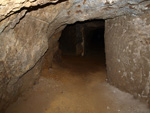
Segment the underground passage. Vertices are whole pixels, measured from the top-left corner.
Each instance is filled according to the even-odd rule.
[[[86,112],[87,113],[113,113],[120,112],[124,113],[131,112],[139,113],[144,112],[148,112],[145,106],[144,108],[142,103],[136,101],[128,94],[121,91],[114,87],[107,84],[106,69],[105,53],[104,40],[104,28],[105,24],[104,20],[91,20],[93,21],[78,22],[74,24],[69,25],[63,30],[61,35],[58,41],[59,46],[55,54],[51,65],[48,65],[48,60],[50,60],[50,55],[48,54],[46,59],[47,61],[43,67],[39,81],[32,87],[34,88],[27,91],[14,103],[7,108],[6,113],[67,113],[65,112],[72,113],[77,112],[82,113]],[[124,101],[125,98],[129,101]]]
[[[0,113],[150,113],[150,31],[150,15],[149,11],[150,7],[150,2],[147,0],[10,0],[2,0],[0,3],[0,82]]]

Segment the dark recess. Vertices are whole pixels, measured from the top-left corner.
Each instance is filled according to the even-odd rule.
[[[105,50],[104,41],[104,23],[105,23],[104,20],[91,20],[83,22],[78,22],[74,24],[70,25],[69,25],[63,30],[62,35],[59,41],[60,43],[60,49],[64,55],[80,55],[81,57],[80,51],[82,54],[83,48],[82,44],[83,40],[83,36],[84,38],[84,55],[93,54],[99,54],[103,53],[104,55],[104,48]]]

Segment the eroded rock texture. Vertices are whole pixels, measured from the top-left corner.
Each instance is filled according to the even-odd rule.
[[[105,41],[106,49],[106,56],[107,68],[108,78],[109,82],[113,84],[121,89],[126,91],[134,95],[134,96],[142,98],[146,100],[150,103],[150,53],[149,55],[150,49],[150,31],[149,33],[150,25],[150,16],[148,13],[147,15],[137,16],[124,16],[113,19],[111,19],[106,21]]]
[[[33,68],[45,53],[47,49],[51,47],[49,44],[49,40],[54,41],[50,38],[59,32],[68,24],[73,23],[77,21],[82,21],[90,19],[102,19],[113,18],[117,16],[128,14],[135,15],[147,13],[150,7],[150,1],[146,0],[65,0],[22,0],[1,0],[0,3],[0,109],[5,108],[6,105],[18,95],[21,87],[20,83],[23,84],[29,84],[26,82],[20,82],[28,73],[32,73]],[[38,76],[29,76],[34,78],[38,78]],[[143,45],[142,48],[139,48],[140,50],[147,45]],[[39,68],[37,72],[39,74]],[[144,59],[142,62],[145,63]],[[144,29],[145,33],[147,31]],[[140,45],[136,47],[141,47]],[[14,87],[17,85],[19,87]],[[30,79],[27,80],[30,82]],[[146,82],[147,84],[150,82]],[[145,20],[142,21],[145,22]]]

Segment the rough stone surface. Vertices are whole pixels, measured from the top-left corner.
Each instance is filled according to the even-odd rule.
[[[35,6],[39,5],[43,5],[47,3],[55,3],[59,0],[1,0],[0,3],[0,11],[1,9],[0,16],[0,20],[2,20],[8,16],[16,12],[17,11],[21,10],[22,8],[26,8]]]
[[[53,58],[54,57],[56,52],[59,51],[59,42],[58,41],[61,35],[61,32],[59,32],[57,33],[50,38],[49,43],[49,48],[42,59],[42,70],[46,69],[50,70],[52,68]]]
[[[97,18],[97,19],[101,18],[102,19],[111,18],[122,15],[127,14],[133,14],[135,15],[144,13],[150,9],[150,1],[146,0],[97,0],[59,0],[57,3],[57,0],[18,0],[20,1],[10,0],[12,1],[6,0],[7,1],[2,0],[0,4],[0,13],[1,11],[0,18],[0,33],[5,29],[8,27],[9,30],[11,25],[11,27],[12,27],[16,25],[24,15],[32,10],[36,10],[41,7],[43,8],[47,6],[54,7],[52,8],[46,8],[51,10],[43,10],[44,12],[39,13],[38,17],[43,19],[41,20],[45,20],[45,16],[46,18],[50,17],[49,21],[47,22],[52,23],[52,18],[55,19],[54,23],[56,24],[55,21],[61,21],[65,23],[58,24],[57,27],[63,25],[61,24],[73,23],[77,21],[83,21],[89,19],[93,19]],[[40,16],[41,13],[42,13],[42,16]],[[57,19],[54,18],[57,16]],[[61,19],[61,20],[58,19],[62,18]],[[60,9],[62,10],[57,10]],[[51,16],[54,15],[56,16]]]
[[[136,15],[146,13],[150,10],[150,1],[148,0],[89,0],[67,0],[69,1],[62,0],[56,1],[58,0],[1,0],[0,3],[0,99],[1,109],[4,105],[10,99],[12,92],[18,92],[18,89],[14,88],[18,81],[22,79],[25,73],[35,66],[35,65],[43,55],[44,55],[48,48],[48,40],[52,37],[54,33],[61,31],[65,26],[66,24],[70,24],[78,21],[82,21],[90,19],[101,19],[114,18],[114,17],[126,14]]]
[[[62,33],[62,35],[59,42],[60,42],[60,45],[59,45],[63,55],[78,55],[80,56],[83,50],[82,43],[83,42],[82,35],[83,26],[78,23],[79,24],[76,24],[70,25],[65,28]]]
[[[27,90],[34,85],[37,81],[41,74],[42,62],[43,61],[39,60],[34,67],[29,70],[29,71],[22,75],[23,76],[19,79],[15,78],[17,79],[14,78],[13,80],[9,80],[12,82],[3,81],[2,80],[1,87],[1,93],[0,93],[2,97],[0,99],[0,113],[3,113],[8,105],[11,103],[13,103],[23,92]],[[14,84],[13,82],[14,80],[15,82]]]
[[[13,29],[11,29],[2,33],[1,32],[0,41],[0,57],[1,67],[0,86],[0,96],[1,102],[0,100],[0,105],[3,105],[3,103],[6,102],[11,99],[12,95],[13,97],[15,95],[12,93],[16,93],[18,92],[18,88],[15,86],[19,83],[17,82],[20,81],[26,72],[31,69],[44,54],[46,51],[48,47],[48,40],[46,31],[47,31],[48,26],[46,23],[42,23],[33,19],[28,19],[30,18],[26,17]],[[35,77],[33,76],[35,75],[31,76],[31,80],[32,82],[32,77]],[[27,83],[30,83],[30,81],[27,81]],[[3,106],[1,107],[4,108]]]
[[[150,49],[150,31],[149,33],[150,25],[150,14],[145,14],[147,15],[135,16],[130,16],[132,17],[126,16],[119,17],[112,19],[106,20],[106,24],[105,25],[106,29],[105,34],[106,56],[107,68],[108,79],[110,83],[120,88],[121,89],[130,93],[137,97],[147,100],[148,101],[150,105],[150,53],[149,55]]]

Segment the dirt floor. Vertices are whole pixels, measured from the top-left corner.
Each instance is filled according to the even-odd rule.
[[[71,56],[67,56],[63,57],[63,63],[55,63],[51,69],[47,70],[45,69],[42,74],[43,74],[38,83],[31,89],[23,94],[18,100],[7,109],[6,113],[150,113],[150,111],[147,106],[147,105],[133,98],[130,94],[123,92],[112,86],[108,84],[106,78],[106,74],[105,61],[103,56],[99,55],[95,55],[91,56],[79,57]]]

